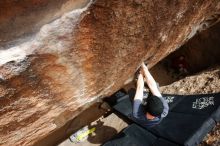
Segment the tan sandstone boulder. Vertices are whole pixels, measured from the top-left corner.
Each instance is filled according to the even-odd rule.
[[[206,1],[194,0],[173,1],[165,0],[147,1],[149,0],[98,0],[89,3],[84,0],[67,0],[63,1],[53,0],[36,0],[14,1],[6,0],[0,2],[0,42],[1,46],[0,57],[0,145],[32,145],[62,126],[68,121],[76,116],[93,102],[98,99],[111,94],[120,88],[129,81],[142,61],[146,60],[151,67],[163,58],[180,46],[190,38],[198,31],[204,29],[214,23],[209,21],[220,9],[220,2],[217,0],[210,0]]]

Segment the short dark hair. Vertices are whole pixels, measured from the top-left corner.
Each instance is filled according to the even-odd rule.
[[[162,101],[158,98],[160,97],[155,96],[151,95],[153,96],[149,96],[147,99],[147,102],[145,106],[144,107],[144,112],[147,113],[147,112],[154,116],[160,116],[162,114],[164,107]]]

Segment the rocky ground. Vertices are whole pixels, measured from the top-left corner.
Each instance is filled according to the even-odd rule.
[[[161,92],[166,93],[185,94],[210,93],[215,93],[220,92],[220,67],[217,67],[210,69],[201,73],[199,73],[195,75],[190,76],[175,82],[170,85],[164,86],[160,88],[161,90]]]
[[[205,71],[183,78],[184,79],[173,78],[175,75],[171,77],[171,76],[170,72],[165,70],[163,66],[160,65],[155,68],[151,69],[151,71],[155,78],[159,83],[160,85],[164,85],[160,89],[163,93],[184,94],[211,93],[215,93],[220,92],[220,66],[214,67]],[[96,131],[95,135],[91,136],[90,136],[84,141],[80,143],[76,144],[71,143],[68,139],[59,145],[61,146],[67,146],[71,145],[78,146],[85,146],[96,145],[96,146],[101,144],[112,136],[114,135],[128,125],[128,124],[119,117],[113,113],[105,117],[100,117],[99,122],[95,121],[96,122],[91,123],[91,125],[96,125]],[[218,123],[216,127],[209,133],[207,135],[199,146],[216,146],[220,145],[220,124]],[[173,84],[169,84],[172,79]],[[161,73],[163,73],[163,77],[161,77]],[[102,124],[98,124],[96,123],[100,123],[100,120]]]

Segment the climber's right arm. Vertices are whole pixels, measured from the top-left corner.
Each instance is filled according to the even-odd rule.
[[[139,116],[139,112],[138,114],[140,106],[143,100],[143,95],[144,83],[143,76],[144,75],[140,74],[139,73],[137,83],[137,87],[134,99],[133,106],[133,116],[137,118]]]

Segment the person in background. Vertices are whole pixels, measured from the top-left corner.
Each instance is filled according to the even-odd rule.
[[[187,75],[189,72],[189,65],[186,60],[184,55],[181,55],[172,59],[171,67],[173,68],[175,73],[179,75],[177,76],[181,76],[179,77]]]

